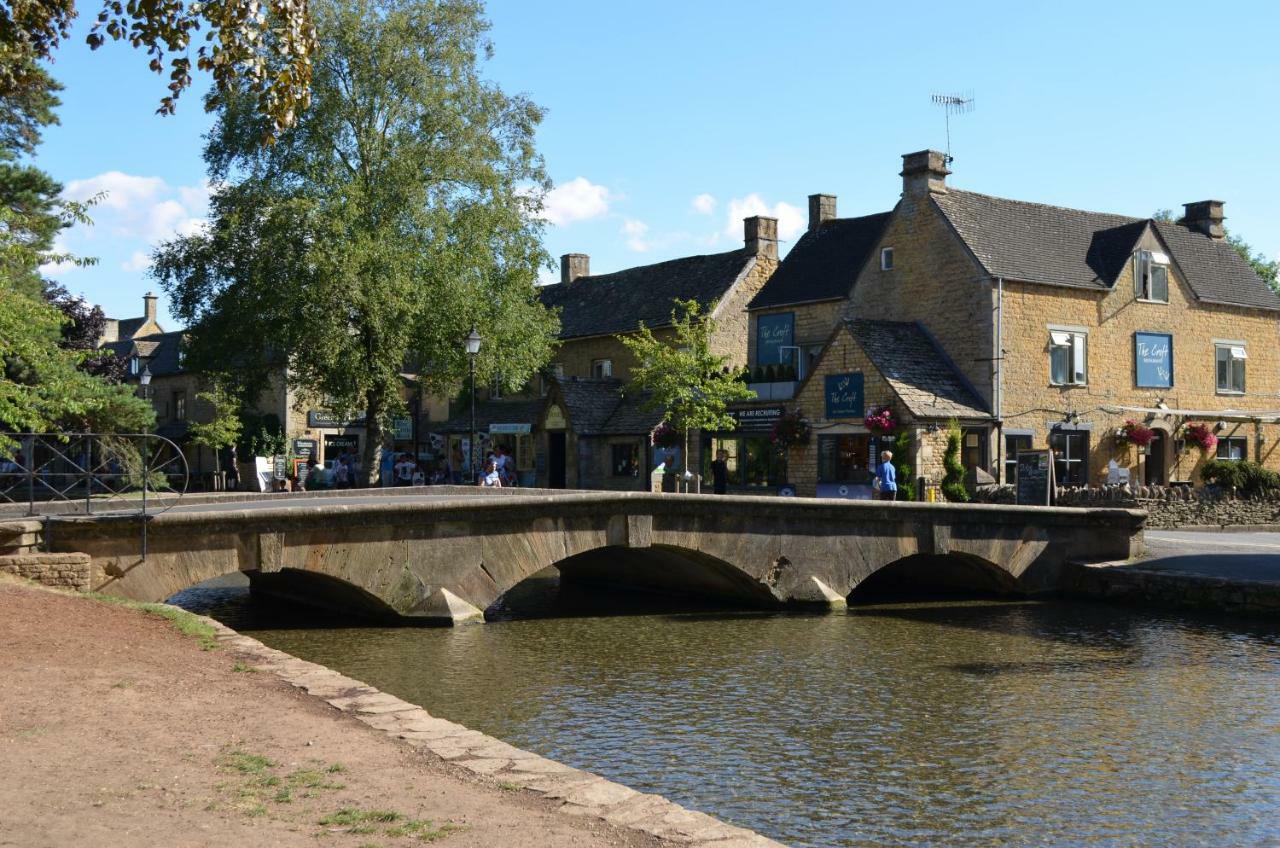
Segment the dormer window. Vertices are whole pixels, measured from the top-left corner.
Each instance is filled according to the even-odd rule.
[[[1134,267],[1135,293],[1138,300],[1150,302],[1168,303],[1169,284],[1168,267],[1170,263],[1169,257],[1164,253],[1142,250],[1134,253]]]
[[[139,375],[141,371],[141,361],[140,357],[135,355],[130,358],[128,367],[130,375],[135,377]]]
[[[886,247],[881,249],[880,260],[880,265],[882,272],[894,269],[894,249],[891,247]]]

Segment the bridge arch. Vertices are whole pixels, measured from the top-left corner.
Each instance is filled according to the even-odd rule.
[[[971,553],[951,552],[944,554],[911,554],[884,564],[865,576],[853,586],[847,597],[851,603],[878,597],[945,594],[973,594],[1005,596],[1019,594],[1018,580],[1007,567]]]

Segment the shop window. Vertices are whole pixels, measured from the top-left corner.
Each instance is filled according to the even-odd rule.
[[[799,366],[797,374],[798,379],[804,379],[811,373],[817,362],[825,345],[820,343],[816,344],[802,345],[800,349],[801,350]]]
[[[592,377],[597,378],[607,378],[613,376],[612,359],[598,359],[593,361],[592,366]]]
[[[1050,355],[1051,383],[1055,385],[1084,385],[1087,381],[1087,334],[1082,332],[1060,331],[1050,331]]]
[[[1217,441],[1216,456],[1217,460],[1236,461],[1242,461],[1248,459],[1248,437],[1222,437]]]
[[[1004,483],[1009,484],[1016,483],[1017,456],[1019,451],[1032,449],[1033,443],[1033,437],[1028,434],[1005,434]]]
[[[1055,476],[1059,485],[1069,485],[1082,486],[1088,483],[1088,448],[1089,436],[1087,431],[1067,431],[1057,430],[1050,435],[1050,446],[1053,450],[1055,462]]]
[[[1224,343],[1215,345],[1216,356],[1217,388],[1218,393],[1239,394],[1245,393],[1245,380],[1247,356],[1245,346],[1241,344]]]
[[[533,442],[533,436],[530,434],[519,434],[516,439],[516,449],[517,471],[533,471],[535,467],[535,462]]]
[[[881,249],[880,260],[880,267],[883,272],[894,269],[894,249],[891,247],[886,247]]]
[[[741,452],[740,438],[736,437],[711,437],[704,440],[704,448],[702,454],[702,473],[705,485],[709,485],[712,478],[711,464],[717,453],[722,450],[726,452],[727,478],[729,486],[737,486],[742,484],[740,460]]]
[[[173,403],[173,419],[176,421],[184,421],[187,419],[186,398],[186,393],[182,390],[173,391],[172,399]]]
[[[866,434],[818,436],[819,466],[819,482],[835,483],[869,484],[874,471],[877,440]]]
[[[711,478],[711,463],[719,449],[727,452],[728,482],[730,486],[749,487],[764,487],[777,485],[785,476],[785,459],[780,456],[768,436],[753,436],[714,437],[704,441],[702,464],[703,476],[708,485]]]
[[[612,461],[611,466],[611,476],[616,477],[638,477],[640,468],[640,447],[638,442],[629,442],[627,443],[616,443],[611,446]]]
[[[1166,254],[1150,251],[1137,251],[1134,256],[1134,265],[1135,293],[1138,300],[1164,303],[1168,303],[1168,270],[1169,260]]]

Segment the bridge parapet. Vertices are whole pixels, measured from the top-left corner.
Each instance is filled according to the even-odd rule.
[[[85,551],[93,556],[95,589],[142,600],[160,600],[208,578],[238,570],[270,582],[305,576],[312,581],[305,590],[333,599],[325,586],[353,590],[346,601],[412,618],[459,620],[476,617],[522,580],[550,566],[585,579],[735,598],[754,605],[839,604],[860,583],[885,566],[909,557],[958,557],[997,569],[1012,591],[1033,594],[1056,590],[1063,562],[1124,560],[1140,552],[1144,512],[1126,509],[1086,509],[871,502],[606,492],[523,492],[494,497],[474,495],[424,498],[296,500],[172,511],[148,520],[148,558],[140,558],[136,517],[59,518],[50,534],[54,551]]]

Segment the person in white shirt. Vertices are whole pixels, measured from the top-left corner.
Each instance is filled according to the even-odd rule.
[[[415,468],[415,463],[412,462],[407,455],[402,455],[400,460],[396,464],[394,468],[395,486],[410,486]]]
[[[423,486],[426,482],[426,477],[420,465],[416,465],[411,480],[411,486]]]

